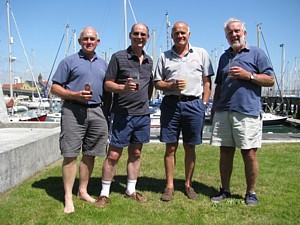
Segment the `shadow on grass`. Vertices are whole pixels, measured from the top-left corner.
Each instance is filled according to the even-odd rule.
[[[49,178],[39,180],[33,183],[32,186],[33,188],[44,189],[48,195],[61,202],[64,202],[64,193],[62,177],[47,177]],[[162,193],[165,187],[166,182],[165,179],[160,179],[142,176],[138,178],[136,189],[140,191],[146,191],[158,193]],[[218,195],[218,191],[216,188],[194,181],[192,184],[192,186],[197,193],[203,195],[210,197]],[[123,175],[116,175],[112,183],[111,188],[111,192],[121,193],[125,193],[126,189],[127,180],[127,176]],[[96,178],[92,177],[89,182],[88,191],[91,196],[99,196],[101,189],[101,178]],[[174,179],[175,191],[179,191],[184,192],[184,179]],[[77,195],[79,180],[76,178],[73,190],[73,195]],[[233,195],[232,198],[239,199],[243,197],[239,195]]]

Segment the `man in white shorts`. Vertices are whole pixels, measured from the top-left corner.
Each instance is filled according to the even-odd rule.
[[[230,187],[230,182],[233,166],[233,161],[236,147],[240,149],[243,158],[244,164],[247,188],[246,187],[245,201],[246,205],[253,206],[258,204],[258,200],[254,190],[258,173],[257,149],[261,147],[262,128],[261,105],[261,86],[270,87],[274,85],[274,72],[270,63],[266,55],[261,49],[247,44],[246,39],[247,32],[244,23],[240,20],[231,18],[225,24],[224,30],[228,42],[230,46],[221,57],[219,63],[216,80],[215,79],[216,86],[212,111],[214,115],[213,120],[213,128],[211,140],[211,144],[215,146],[220,146],[220,166],[221,184],[220,191],[217,196],[213,197],[210,201],[217,203],[231,196]]]

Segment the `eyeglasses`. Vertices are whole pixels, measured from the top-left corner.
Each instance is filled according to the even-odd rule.
[[[134,32],[136,31],[132,32],[132,35],[135,36],[139,36],[139,35],[143,37],[144,37],[148,34],[141,32]]]
[[[92,41],[96,41],[97,40],[96,37],[83,37],[82,40],[84,41],[88,41],[88,40]]]

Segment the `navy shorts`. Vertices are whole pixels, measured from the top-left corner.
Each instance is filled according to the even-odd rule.
[[[111,131],[110,145],[118,148],[122,148],[128,146],[130,143],[135,144],[139,144],[148,143],[150,140],[150,115],[136,116],[131,116],[119,114],[115,113],[113,117],[113,122],[112,126]]]
[[[97,156],[106,156],[106,148],[108,140],[108,131],[107,122],[100,106],[89,108],[86,106],[71,102],[65,101],[62,110],[61,127],[60,140],[60,144],[61,154],[65,157],[77,157],[80,153],[82,149],[82,155]]]
[[[180,133],[182,133],[183,141],[185,143],[193,145],[202,144],[202,135],[205,116],[205,106],[200,99],[196,99],[188,101],[179,101],[177,97],[177,99],[170,96],[165,96],[160,107],[161,111],[161,116],[160,120],[161,126],[160,137],[160,141],[166,143],[171,143],[178,142],[179,140]]]

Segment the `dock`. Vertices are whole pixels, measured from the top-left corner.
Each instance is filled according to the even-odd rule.
[[[291,118],[286,118],[288,119],[284,122],[287,124],[290,125],[297,127],[299,127],[300,125],[300,120],[298,119]]]

